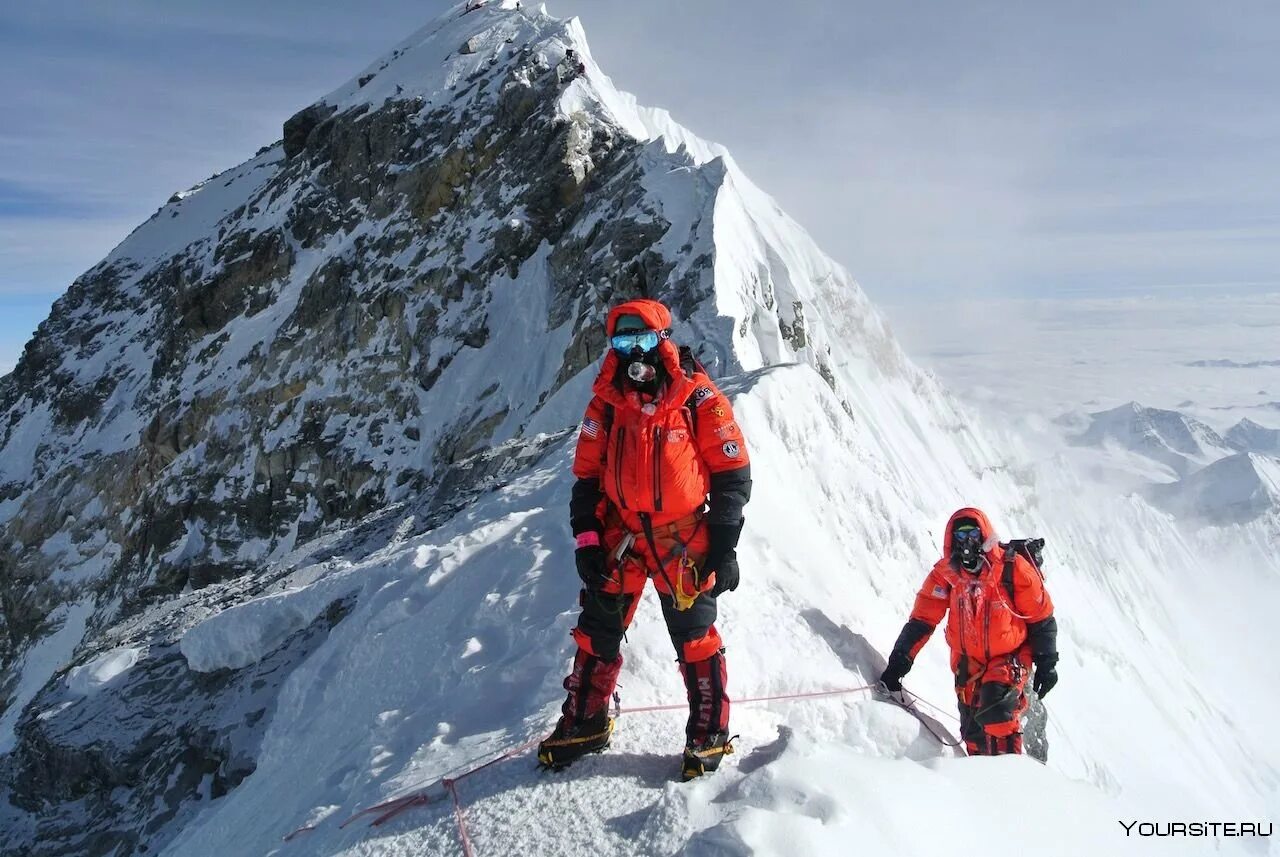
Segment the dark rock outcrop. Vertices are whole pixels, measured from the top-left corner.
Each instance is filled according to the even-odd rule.
[[[323,104],[315,104],[303,109],[285,121],[283,128],[283,145],[286,159],[294,159],[306,149],[308,138],[318,125],[334,113],[336,108]]]

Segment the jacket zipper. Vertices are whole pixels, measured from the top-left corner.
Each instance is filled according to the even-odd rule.
[[[652,452],[653,458],[653,475],[655,506],[655,511],[662,512],[662,500],[661,464],[662,454],[662,427],[654,427],[654,444]]]
[[[617,429],[617,438],[615,450],[614,466],[615,472],[615,482],[617,489],[619,506],[624,509],[626,508],[623,486],[622,466],[623,452],[623,443],[625,427],[619,426]]]

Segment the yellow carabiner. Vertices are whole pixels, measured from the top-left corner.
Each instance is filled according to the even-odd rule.
[[[682,550],[679,565],[679,570],[674,583],[673,600],[676,611],[682,611],[689,609],[701,593],[699,586],[697,568],[696,564],[686,551]],[[686,591],[684,587],[685,573],[687,568],[693,587],[692,591]]]

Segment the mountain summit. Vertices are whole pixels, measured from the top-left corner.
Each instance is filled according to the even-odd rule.
[[[55,670],[77,653],[102,648],[101,633],[219,583],[244,596],[267,587],[266,569],[290,566],[308,543],[387,508],[410,504],[436,521],[578,420],[604,340],[602,322],[608,305],[635,295],[662,299],[676,312],[678,337],[697,340],[700,360],[719,376],[795,361],[814,367],[851,415],[848,367],[859,360],[906,381],[917,378],[853,281],[737,169],[728,155],[618,91],[595,64],[579,24],[510,1],[453,9],[406,40],[351,81],[284,122],[282,142],[174,197],[61,296],[0,388],[0,585],[1,747],[10,748],[23,711]]]
[[[113,616],[176,592],[236,576],[280,556],[325,528],[433,489],[453,463],[497,443],[569,425],[579,417],[586,369],[605,346],[600,322],[608,302],[642,294],[666,300],[704,346],[699,358],[717,375],[797,360],[815,366],[837,390],[840,361],[871,354],[889,371],[901,371],[901,356],[855,286],[717,150],[618,93],[593,63],[578,24],[494,2],[427,26],[348,84],[285,122],[285,141],[175,197],[67,291],[0,387],[0,521],[14,546],[0,557],[5,579],[21,583],[8,602],[0,665],[10,666],[53,610],[86,584],[116,596]],[[818,297],[839,304],[848,335],[831,336],[822,317],[805,309]]]
[[[287,118],[280,143],[174,197],[59,299],[0,391],[0,850],[31,855],[455,853],[464,818],[480,853],[846,853],[853,841],[881,853],[985,848],[991,828],[970,821],[1010,795],[1032,795],[1020,813],[1001,813],[1009,841],[1052,838],[1073,854],[1113,841],[1116,817],[1158,807],[1171,818],[1263,817],[1275,754],[1259,743],[1258,692],[1235,659],[1201,661],[1214,599],[1229,591],[1236,624],[1270,640],[1248,612],[1269,601],[1221,584],[1206,593],[1196,556],[1161,514],[1138,502],[1097,500],[1063,474],[1021,462],[905,357],[857,285],[718,148],[617,90],[593,59],[580,26],[516,1],[458,4],[331,94]],[[554,722],[578,591],[567,520],[572,440],[603,350],[606,308],[632,296],[660,299],[674,310],[674,339],[689,344],[729,396],[750,444],[755,489],[741,546],[742,587],[725,598],[722,631],[736,655],[729,684],[735,707],[742,756],[688,789],[667,782],[681,727],[661,706],[684,697],[654,603],[643,602],[626,648],[625,713],[612,751],[558,778],[540,778],[518,749]],[[1008,535],[1049,535],[1054,596],[1064,616],[1063,679],[1051,726],[1051,768],[1023,759],[960,760],[906,711],[852,693],[873,681],[954,508],[979,503]],[[339,824],[349,813],[506,755],[450,806],[434,799],[376,831]],[[920,658],[909,683],[948,714],[954,694],[943,645],[936,641]],[[915,807],[928,805],[956,823],[921,826]]]

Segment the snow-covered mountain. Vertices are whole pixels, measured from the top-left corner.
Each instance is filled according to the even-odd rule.
[[[1112,449],[1141,456],[1164,466],[1176,477],[1184,476],[1196,469],[1228,455],[1234,451],[1226,441],[1207,425],[1178,411],[1146,407],[1134,401],[1112,409],[1090,414],[1073,442],[1081,446]]]
[[[1253,524],[1280,539],[1280,430],[1270,429],[1245,417],[1222,436],[1225,443],[1240,452],[1217,460],[1184,476],[1176,482],[1152,485],[1146,493],[1156,505],[1185,520],[1203,522],[1218,527]]]
[[[4,712],[0,727],[0,849],[26,854],[454,854],[463,817],[477,853],[847,853],[852,841],[875,854],[987,847],[993,806],[1012,841],[1035,841],[1040,854],[1127,847],[1118,819],[1262,820],[1280,814],[1274,741],[1275,666],[1239,656],[1277,648],[1267,609],[1280,593],[1280,564],[1257,544],[1214,547],[1225,568],[1203,573],[1207,548],[1141,499],[1100,496],[1061,463],[1033,461],[909,362],[857,285],[718,148],[616,90],[592,57],[579,23],[507,0],[451,9],[335,92],[286,121],[282,143],[174,198],[67,291],[0,389],[0,606]],[[1022,758],[956,760],[906,713],[860,694],[737,706],[741,754],[712,778],[683,787],[668,781],[680,742],[680,712],[624,714],[614,749],[557,778],[535,774],[527,754],[466,781],[464,810],[432,802],[378,829],[338,824],[349,812],[509,751],[548,728],[558,707],[578,594],[566,521],[572,436],[604,345],[601,321],[608,305],[640,294],[665,300],[733,401],[751,448],[756,487],[741,548],[743,587],[723,600],[732,696],[741,699],[865,686],[897,632],[953,508],[979,503],[1009,532],[1050,538],[1049,580],[1062,620],[1063,682],[1049,702],[1050,766]],[[648,600],[630,634],[621,692],[629,707],[684,701],[655,602]],[[907,686],[949,710],[951,682],[940,638],[922,656]]]
[[[1269,428],[1245,417],[1225,433],[1224,440],[1231,446],[1239,451],[1265,455],[1280,456],[1280,429]]]
[[[1246,453],[1240,453],[1217,461],[1175,483],[1151,486],[1149,492],[1154,502],[1182,518],[1203,520],[1216,526],[1250,523],[1263,516],[1275,515],[1274,533],[1280,538],[1280,458]]]
[[[1257,522],[1264,531],[1280,533],[1272,519],[1280,523],[1280,494],[1272,489],[1272,472],[1280,463],[1274,456],[1280,451],[1280,430],[1270,429],[1245,417],[1221,436],[1206,424],[1178,411],[1152,408],[1133,403],[1085,416],[1068,413],[1055,422],[1068,431],[1071,444],[1101,453],[1101,460],[1088,463],[1100,474],[1128,474],[1139,492],[1160,508],[1188,523],[1223,527]]]

